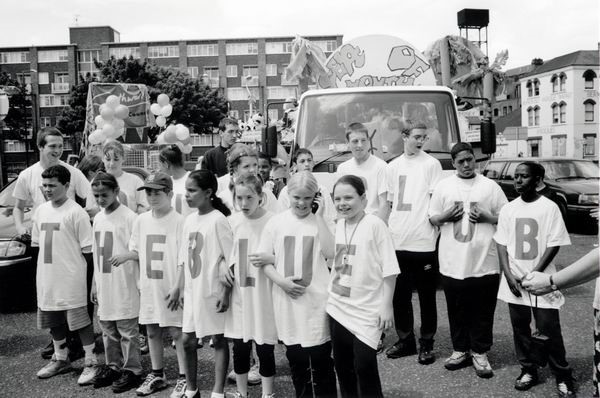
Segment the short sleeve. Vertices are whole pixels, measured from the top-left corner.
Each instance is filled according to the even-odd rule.
[[[275,225],[273,221],[277,218],[275,216],[269,220],[265,226],[261,235],[259,245],[258,252],[265,252],[269,254],[274,254],[274,232],[273,230]]]
[[[494,240],[499,244],[504,246],[508,246],[509,233],[510,227],[510,219],[507,213],[507,208],[503,207],[500,211],[498,221],[497,229],[494,235]]]
[[[215,230],[216,234],[221,250],[221,252],[225,258],[226,264],[230,264],[231,262],[230,256],[233,245],[233,235],[230,224],[225,217],[219,217],[215,224]]]
[[[387,165],[385,174],[386,178],[387,193],[388,201],[393,203],[395,191],[395,181],[396,183],[395,174],[395,168],[393,163],[391,163]]]
[[[76,235],[78,239],[79,244],[81,248],[91,248],[93,241],[92,227],[90,221],[89,217],[85,211],[81,208],[77,206],[77,210],[74,215],[74,224]]]
[[[84,175],[79,169],[73,168],[72,171],[72,180],[74,180],[74,186],[76,195],[83,199],[87,199],[91,194],[91,187],[90,183]]]
[[[33,211],[32,220],[31,246],[34,247],[39,247],[39,226],[38,222],[39,212],[39,207]]]
[[[432,165],[430,169],[431,171],[429,185],[429,192],[432,193],[435,187],[442,178],[443,173],[442,168],[440,163],[437,159],[433,158]]]
[[[549,235],[547,241],[547,247],[565,246],[572,244],[563,219],[559,209],[557,205],[553,202],[551,202],[551,206],[552,210],[549,215],[550,227]]]
[[[443,193],[443,184],[440,182],[438,182],[433,191],[432,196],[430,201],[428,213],[429,217],[433,217],[439,215],[444,211],[443,206],[444,206]]]
[[[388,229],[382,221],[378,220],[374,225],[374,228],[377,245],[382,264],[382,274],[383,278],[393,275],[401,274],[395,251],[391,235]]]
[[[498,184],[492,181],[493,187],[493,198],[494,196],[493,204],[492,213],[496,215],[500,213],[500,211],[508,202],[506,196]]]
[[[377,194],[379,195],[384,194],[388,192],[388,186],[386,172],[387,168],[387,164],[383,163],[378,166],[377,179]]]
[[[129,243],[129,249],[130,251],[139,252],[140,227],[140,217],[137,217],[133,223],[133,226],[131,236]]]
[[[188,261],[188,256],[189,234],[186,227],[187,223],[184,222],[182,230],[180,234],[180,238],[177,240],[182,243],[179,246],[177,256],[177,263],[185,265]]]
[[[16,184],[12,194],[14,198],[25,201],[34,199],[30,195],[28,188],[28,178],[30,174],[28,169],[20,174],[17,178]]]

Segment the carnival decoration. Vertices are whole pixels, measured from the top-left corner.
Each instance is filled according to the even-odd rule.
[[[120,103],[120,98],[115,95],[109,95],[106,99],[105,103],[101,104],[99,110],[101,113],[94,118],[95,130],[89,135],[88,140],[90,144],[95,145],[102,144],[105,140],[116,139],[125,134],[125,121],[129,116],[129,109],[127,106]]]
[[[162,93],[157,98],[157,102],[152,104],[150,110],[156,117],[156,123],[158,127],[163,128],[162,132],[158,135],[155,142],[160,145],[169,144],[176,144],[184,154],[188,154],[192,152],[193,147],[192,146],[189,128],[182,124],[169,124],[167,127],[167,119],[171,116],[173,109],[172,105],[170,103],[170,99],[166,94]]]

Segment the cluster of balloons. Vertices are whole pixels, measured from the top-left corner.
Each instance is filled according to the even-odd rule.
[[[184,154],[188,154],[192,152],[192,149],[190,133],[188,128],[182,124],[171,125],[167,126],[164,131],[159,134],[156,139],[156,144],[176,144]]]
[[[97,129],[91,133],[88,138],[90,144],[94,145],[99,144],[108,139],[116,139],[125,133],[124,125],[124,121],[129,115],[129,109],[126,105],[120,104],[120,98],[115,95],[109,95],[104,104],[101,104],[99,109],[100,114],[95,117],[94,121]]]
[[[151,105],[150,109],[152,113],[156,116],[156,122],[157,126],[163,128],[166,124],[166,118],[172,114],[173,108],[170,104],[170,100],[168,96],[164,93],[157,96],[157,102]]]

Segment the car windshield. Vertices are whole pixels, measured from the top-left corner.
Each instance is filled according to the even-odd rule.
[[[404,151],[401,130],[410,125],[421,124],[426,126],[428,137],[423,149],[435,152],[448,152],[452,144],[458,141],[458,131],[452,95],[444,92],[388,91],[384,92],[366,92],[326,93],[306,96],[303,100],[297,125],[296,142],[299,147],[308,148],[313,154],[316,163],[332,157],[341,162],[350,155],[342,156],[347,149],[345,131],[350,124],[357,122],[363,123],[369,132],[372,153],[385,160],[399,156]]]
[[[539,162],[544,166],[546,173],[546,178],[552,179],[573,178],[584,178],[588,179],[593,178],[599,178],[599,166],[590,161],[582,161],[574,160],[572,161],[557,161]]]

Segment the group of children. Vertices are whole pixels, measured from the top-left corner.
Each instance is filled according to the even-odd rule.
[[[65,346],[66,327],[81,334],[86,365],[78,383],[101,387],[111,385],[115,393],[136,387],[139,397],[167,388],[163,358],[163,333],[168,331],[176,347],[179,375],[171,397],[200,397],[197,380],[197,339],[210,338],[215,351],[215,377],[211,398],[222,398],[229,361],[228,341],[232,341],[237,397],[246,397],[252,349],[257,352],[263,397],[274,397],[275,343],[284,344],[297,397],[337,397],[337,382],[343,396],[383,397],[376,356],[383,332],[407,314],[396,309],[400,287],[409,290],[409,285],[396,286],[404,261],[422,262],[426,273],[431,262],[418,252],[435,252],[429,241],[438,237],[434,226],[448,224],[458,242],[469,242],[473,234],[468,223],[499,224],[494,238],[500,247],[500,262],[512,300],[510,306],[518,356],[533,386],[535,363],[526,368],[530,336],[523,336],[531,305],[521,302],[518,281],[532,269],[543,270],[568,238],[562,220],[549,203],[530,193],[541,176],[530,163],[517,167],[518,204],[505,206],[491,218],[487,216],[501,207],[490,209],[482,216],[470,196],[466,200],[472,209],[454,209],[455,201],[440,205],[440,212],[451,212],[425,228],[409,214],[394,214],[419,207],[429,220],[429,201],[442,169],[427,158],[399,158],[392,174],[368,153],[364,125],[353,124],[347,136],[357,163],[336,181],[331,193],[318,183],[311,171],[314,164],[310,150],[297,150],[294,160],[296,171],[276,198],[259,174],[259,155],[244,144],[234,144],[227,153],[228,174],[218,179],[210,170],[184,171],[181,151],[174,145],[161,150],[161,172],[150,175],[137,191],[144,191],[149,211],[138,215],[122,203],[121,186],[114,174],[99,172],[91,182],[94,201],[100,209],[91,226],[88,214],[65,195],[69,187],[69,171],[61,165],[49,167],[42,174],[42,188],[48,200],[36,210],[33,220],[32,245],[41,247],[38,262],[38,327],[50,328],[55,348],[55,357],[37,375],[44,379],[71,369]],[[85,266],[94,259],[93,299],[98,305],[98,315],[105,342],[106,366],[98,367],[93,348],[92,323],[86,311]],[[137,326],[146,325],[152,370],[142,381]],[[436,319],[430,319],[430,334],[421,338],[420,363],[431,363]],[[564,381],[569,368],[556,344],[550,355],[553,370],[561,370]],[[412,140],[417,150],[426,139],[418,127],[406,132],[405,141]],[[421,237],[413,246],[397,247],[408,229]],[[534,315],[553,328],[559,325],[557,312],[541,318],[538,310]],[[561,335],[540,325],[541,332],[555,344]],[[474,153],[467,144],[451,154],[453,158]],[[419,169],[419,183],[401,171]],[[371,177],[359,175],[365,162],[376,163],[368,169]],[[412,319],[404,325],[405,339],[412,334]],[[488,241],[480,247],[489,250],[492,232],[487,230]],[[394,188],[376,188],[392,180]],[[530,213],[530,207],[540,208],[539,213]],[[461,227],[466,216],[466,237]]]

